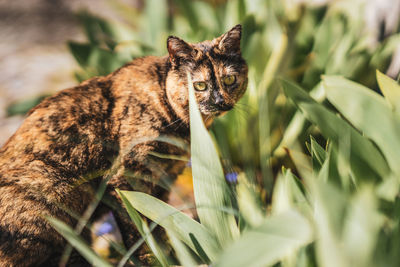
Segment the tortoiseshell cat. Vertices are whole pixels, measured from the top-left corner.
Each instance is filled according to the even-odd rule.
[[[121,203],[114,189],[143,191],[165,200],[168,196],[167,191],[158,186],[159,180],[168,177],[175,178],[184,168],[185,162],[156,157],[151,152],[167,154],[185,154],[183,150],[155,139],[160,136],[174,136],[190,142],[188,102],[187,71],[191,74],[199,107],[204,117],[213,117],[231,109],[244,93],[247,85],[247,65],[240,52],[241,25],[237,25],[221,36],[211,41],[189,44],[176,37],[168,37],[167,44],[169,55],[164,57],[145,57],[136,59],[105,77],[96,77],[82,83],[76,87],[64,90],[46,99],[32,110],[21,126],[0,151],[0,266],[47,266],[56,265],[67,242],[49,225],[42,215],[51,215],[74,227],[76,220],[65,209],[81,215],[92,200],[100,181],[104,178],[101,171],[109,169],[113,158],[122,157],[122,166],[108,182],[106,196]],[[119,210],[115,215],[128,248],[138,240],[138,234],[125,213]],[[129,172],[136,177],[151,177],[150,181],[135,179],[130,185],[124,177]],[[70,260],[71,265],[87,264],[77,257]],[[91,180],[82,183],[82,179],[90,174]],[[101,205],[97,212],[101,211],[105,204]]]

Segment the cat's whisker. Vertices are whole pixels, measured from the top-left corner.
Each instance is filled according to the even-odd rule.
[[[176,123],[180,121],[183,121],[181,120],[183,119],[179,118],[169,124],[163,127],[165,128],[169,127]]]
[[[239,113],[238,114],[246,116],[250,114],[250,111],[245,109],[244,108],[239,106],[236,106],[232,109],[236,111],[235,112]]]
[[[239,107],[234,107],[234,109],[239,117],[240,119],[240,123],[243,120],[245,120],[249,117],[247,116],[251,113],[248,110],[242,109]]]
[[[253,112],[257,110],[255,107],[248,105],[250,104],[241,103],[237,103],[236,102],[235,107],[240,108],[244,111],[248,112],[249,114],[251,110],[252,112],[253,110]]]

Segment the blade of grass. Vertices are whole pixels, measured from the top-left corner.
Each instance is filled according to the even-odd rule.
[[[213,266],[220,267],[235,267],[250,266],[254,267],[272,265],[276,263],[281,259],[295,251],[299,248],[304,246],[312,241],[313,237],[312,229],[307,219],[295,211],[291,210],[284,213],[267,218],[260,226],[245,232],[235,243],[228,247],[218,260]]]
[[[384,221],[383,215],[379,213],[377,200],[371,186],[367,186],[360,189],[350,202],[343,231],[342,243],[351,263],[351,266],[370,266],[372,261],[379,231],[380,231]]]
[[[77,249],[80,254],[90,263],[95,266],[111,267],[112,265],[102,258],[95,253],[85,242],[82,238],[75,233],[73,229],[63,222],[55,218],[49,217],[45,217],[55,229],[76,249]]]
[[[381,96],[369,89],[359,84],[338,76],[324,76],[323,81],[328,100],[356,127],[375,142],[385,156],[392,170],[396,173],[400,173],[400,164],[397,163],[400,156],[400,119],[392,111],[389,106]]]
[[[207,229],[214,233],[222,247],[228,244],[240,234],[234,216],[221,210],[221,208],[231,209],[231,205],[230,192],[225,180],[221,164],[214,144],[204,124],[198,108],[190,75],[188,73],[189,94],[191,145],[192,169],[195,201],[200,221]]]
[[[173,232],[167,230],[167,234],[180,262],[183,266],[188,267],[193,267],[198,266],[198,265],[188,249],[187,248],[181,241],[179,238],[177,238]]]
[[[350,158],[352,171],[359,177],[362,179],[370,178],[375,179],[385,177],[389,174],[389,169],[386,161],[371,141],[361,135],[345,121],[323,106],[315,101],[303,90],[298,86],[290,82],[282,80],[282,84],[286,95],[292,100],[309,120],[317,125],[325,137],[331,139],[335,144],[339,144],[340,137],[346,134],[350,134],[350,146],[352,157]],[[380,175],[377,178],[376,174]]]
[[[215,239],[204,226],[192,219],[188,216],[171,206],[156,198],[141,192],[125,191],[120,191],[120,193],[131,206],[147,217],[167,230],[174,233],[176,237],[180,239],[194,251],[199,254],[193,241],[192,234],[206,254],[211,260],[215,260],[218,254],[217,254],[220,249]]]
[[[237,192],[237,199],[240,212],[243,217],[248,224],[253,227],[260,225],[263,222],[264,218],[260,201],[258,201],[257,196],[256,189],[254,185],[252,186],[248,181],[244,173],[241,173],[238,178],[238,184],[236,188]]]
[[[377,81],[382,92],[386,99],[393,109],[394,110],[399,114],[400,114],[400,85],[394,80],[377,70],[377,72],[376,70]]]
[[[130,217],[134,223],[137,229],[152,251],[162,266],[169,266],[169,264],[166,256],[156,242],[151,233],[146,222],[142,218],[138,213],[132,206],[129,201],[121,191],[117,190],[118,195],[120,196]],[[123,266],[125,262],[121,261],[119,266]],[[126,255],[125,259],[128,260],[130,255]]]
[[[306,185],[310,188],[311,197],[313,200],[313,213],[316,232],[316,254],[318,262],[320,266],[335,267],[339,266],[350,267],[348,260],[343,250],[340,238],[342,229],[342,220],[344,216],[347,203],[347,199],[345,194],[333,185],[326,183],[321,180],[316,180],[310,177],[306,178]]]

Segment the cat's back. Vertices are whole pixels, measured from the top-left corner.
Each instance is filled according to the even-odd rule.
[[[118,149],[118,139],[132,132],[131,125],[144,128],[152,128],[162,120],[171,121],[171,112],[167,106],[164,87],[168,70],[167,57],[148,56],[134,60],[107,76],[92,78],[72,88],[62,90],[53,96],[47,98],[31,110],[21,126],[0,150],[0,171],[4,172],[15,167],[29,169],[32,164],[36,165],[41,162],[46,165],[60,167],[70,170],[78,174],[87,170],[103,167],[100,161],[104,160],[105,154],[111,155],[116,153]],[[87,166],[80,169],[79,166]]]

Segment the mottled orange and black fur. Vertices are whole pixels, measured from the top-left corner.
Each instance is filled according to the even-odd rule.
[[[109,169],[114,158],[122,158],[122,164],[116,173],[108,182],[106,197],[120,203],[114,189],[143,191],[165,200],[168,196],[167,191],[159,186],[161,180],[175,178],[184,168],[185,162],[155,157],[153,152],[184,155],[186,151],[156,139],[161,136],[174,136],[189,142],[189,126],[187,72],[191,73],[193,82],[200,81],[207,83],[207,90],[195,92],[203,116],[209,120],[233,107],[245,91],[247,84],[247,66],[240,52],[241,25],[237,25],[219,38],[194,44],[189,44],[176,37],[169,37],[167,43],[169,55],[164,57],[144,57],[135,60],[105,77],[96,77],[46,99],[31,111],[22,125],[0,150],[0,266],[45,266],[56,265],[67,242],[51,226],[43,216],[48,215],[59,219],[74,227],[76,221],[70,213],[82,214],[92,200],[105,171]],[[124,212],[120,211],[115,214],[126,244],[129,248],[138,238],[137,233]],[[222,80],[226,75],[233,75],[236,81],[227,87]],[[104,209],[105,204],[101,204],[98,212]],[[78,259],[75,264],[86,264]],[[148,179],[138,179],[137,177],[148,177]],[[131,180],[125,176],[136,177]],[[69,263],[74,264],[74,259]]]

